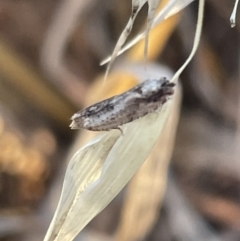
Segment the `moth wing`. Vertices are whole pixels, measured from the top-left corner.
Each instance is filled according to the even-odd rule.
[[[109,98],[94,104],[88,107],[82,111],[82,114],[85,115],[93,115],[98,113],[113,105],[114,101],[116,97],[114,96]]]
[[[137,92],[133,93],[132,94],[127,96],[125,100],[125,105],[127,108],[131,108],[134,112],[134,108],[137,108],[135,109],[139,108],[139,105],[144,102],[146,102],[146,98],[144,97],[139,93],[135,93]]]
[[[134,92],[132,92],[132,93],[126,96],[125,98],[125,102],[126,104],[135,103],[139,101],[137,100],[143,99],[143,98],[140,93]]]

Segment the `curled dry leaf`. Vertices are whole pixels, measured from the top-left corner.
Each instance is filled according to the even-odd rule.
[[[101,65],[105,65],[103,64],[109,63],[109,64],[107,68],[107,75],[108,73],[110,68],[115,58],[129,49],[137,43],[142,39],[149,33],[150,29],[158,24],[162,21],[170,17],[180,11],[193,1],[194,0],[170,0],[164,7],[157,15],[153,20],[153,18],[155,11],[156,7],[156,3],[149,1],[151,6],[152,6],[149,10],[148,18],[149,22],[146,31],[145,31],[141,33],[128,43],[125,47],[121,48],[125,42],[127,38],[128,34],[123,40],[122,36],[129,26],[129,22],[123,31],[123,32],[120,38],[122,39],[121,44],[119,39],[114,50],[113,54],[105,59],[99,64]],[[147,51],[147,43],[145,43],[145,55]],[[154,0],[157,1],[159,0]],[[147,37],[146,40],[147,42]]]
[[[100,135],[95,138],[79,150],[72,158],[68,166],[64,182],[61,198],[56,212],[44,241],[68,241],[73,240],[76,235],[81,231],[90,220],[106,207],[109,202],[113,199],[126,184],[146,159],[161,133],[169,114],[173,100],[169,100],[159,111],[150,114],[140,119],[123,126],[123,137],[117,129]]]

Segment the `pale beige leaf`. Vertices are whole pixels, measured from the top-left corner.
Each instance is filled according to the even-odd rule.
[[[159,211],[165,194],[165,190],[167,182],[168,168],[174,145],[176,131],[180,112],[181,100],[180,88],[174,99],[173,107],[168,120],[162,134],[153,149],[150,155],[130,182],[126,193],[121,216],[120,223],[115,235],[115,241],[129,241],[140,240],[147,235],[153,226],[159,215]]]
[[[123,126],[124,137],[117,129],[98,136],[78,151],[74,156],[70,162],[66,174],[61,198],[53,220],[48,232],[44,240],[47,241],[71,241],[85,226],[90,220],[106,207],[106,206],[119,192],[126,184],[146,159],[159,136],[169,115],[172,103],[170,99],[159,111],[148,115],[138,120],[132,122]]]

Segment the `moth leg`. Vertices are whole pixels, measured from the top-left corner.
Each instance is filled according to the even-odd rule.
[[[116,129],[120,131],[122,136],[124,135],[123,131],[120,127],[116,127],[112,129]]]

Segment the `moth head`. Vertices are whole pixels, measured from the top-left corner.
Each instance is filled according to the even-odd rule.
[[[70,128],[72,129],[76,129],[83,128],[83,123],[82,114],[80,113],[76,113],[71,117],[72,123],[71,121]]]

